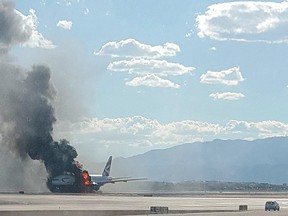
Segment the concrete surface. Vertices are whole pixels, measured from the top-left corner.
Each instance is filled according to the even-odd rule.
[[[236,216],[269,215],[277,216],[288,215],[288,194],[270,194],[272,195],[246,194],[235,195],[227,194],[188,195],[150,196],[146,196],[139,194],[64,194],[15,194],[12,193],[8,194],[0,194],[0,216],[39,216],[65,216],[88,216],[97,215],[101,216],[124,215],[149,215],[151,206],[165,206],[169,208],[169,214],[178,215],[189,215],[206,216],[217,215],[228,216],[232,215]],[[264,205],[267,200],[277,200],[280,205],[280,212],[264,212]],[[239,212],[239,205],[248,205],[248,211]]]

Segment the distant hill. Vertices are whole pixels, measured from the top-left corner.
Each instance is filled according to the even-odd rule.
[[[146,177],[153,181],[178,182],[191,180],[200,181],[251,182],[260,182],[276,184],[288,183],[288,137],[278,137],[276,138],[270,138],[251,141],[237,140],[216,140],[209,142],[185,144],[161,150],[153,150],[143,154],[127,158],[117,158],[113,159],[112,168],[112,176],[119,176]]]

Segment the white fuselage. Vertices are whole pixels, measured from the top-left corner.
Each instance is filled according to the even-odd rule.
[[[102,185],[108,183],[110,183],[111,177],[107,176],[97,175],[92,175],[94,174],[90,175],[91,177],[92,182],[97,183],[95,184]]]

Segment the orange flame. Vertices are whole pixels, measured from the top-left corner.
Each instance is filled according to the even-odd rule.
[[[89,186],[90,185],[90,181],[88,180],[87,180],[83,183],[87,186]]]
[[[87,180],[89,176],[88,173],[84,172],[83,171],[82,176],[85,180]]]
[[[87,171],[83,171],[82,174],[82,176],[84,180],[84,184],[85,186],[89,186],[90,184],[89,175]]]

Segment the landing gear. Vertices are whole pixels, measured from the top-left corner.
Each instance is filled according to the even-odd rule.
[[[99,191],[100,187],[98,184],[94,183],[92,185],[92,190],[95,191]]]

